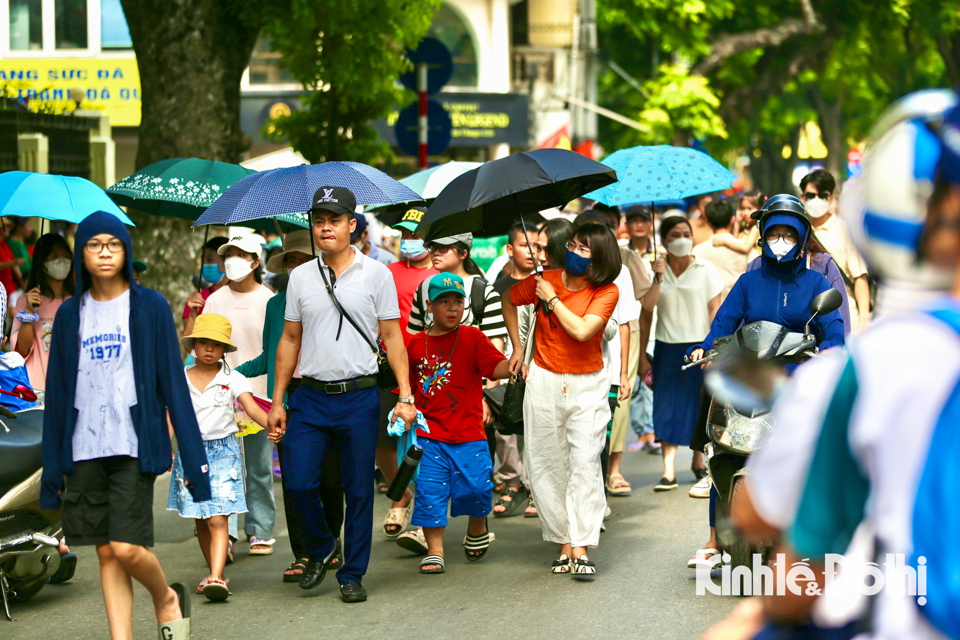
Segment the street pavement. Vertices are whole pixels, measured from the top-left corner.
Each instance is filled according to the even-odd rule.
[[[279,497],[275,555],[249,558],[245,543],[239,543],[235,563],[226,567],[234,595],[225,603],[208,603],[201,595],[192,596],[194,639],[280,639],[321,637],[386,640],[420,637],[429,640],[452,638],[541,639],[617,637],[623,638],[694,639],[738,604],[735,598],[695,594],[694,572],[686,567],[688,557],[707,540],[707,500],[689,499],[687,492],[695,479],[689,470],[690,452],[684,449],[678,459],[680,490],[656,494],[652,490],[662,471],[660,456],[630,452],[624,455],[623,473],[634,489],[632,497],[608,499],[613,512],[598,548],[589,555],[599,566],[594,582],[581,582],[549,572],[558,549],[542,541],[538,520],[521,517],[489,520],[497,539],[482,562],[467,563],[461,545],[466,529],[466,518],[453,519],[446,536],[446,574],[419,575],[418,559],[378,533],[388,505],[386,497],[377,496],[372,560],[364,584],[370,599],[362,604],[342,604],[333,573],[315,590],[303,591],[294,583],[283,583],[280,575],[292,559]],[[48,585],[28,603],[13,604],[15,624],[0,619],[0,639],[61,640],[109,637],[100,589],[96,555],[92,548],[80,546],[77,575],[67,585]],[[180,580],[193,588],[207,573],[190,521],[165,510],[169,474],[157,479],[155,500],[156,552],[170,581]],[[135,638],[156,638],[156,625],[147,591],[135,582]]]

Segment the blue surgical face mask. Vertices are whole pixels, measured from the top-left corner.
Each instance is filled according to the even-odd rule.
[[[406,239],[400,241],[400,251],[404,258],[415,258],[423,255],[426,251],[423,239]]]
[[[216,284],[222,279],[223,275],[220,263],[205,264],[202,267],[201,276],[203,280],[211,284]]]
[[[565,257],[565,269],[568,274],[575,277],[583,277],[588,274],[591,263],[591,258],[586,258],[581,256],[573,251],[567,250]]]

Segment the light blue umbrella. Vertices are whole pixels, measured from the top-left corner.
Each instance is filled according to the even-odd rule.
[[[616,170],[619,181],[585,195],[586,198],[598,201],[609,206],[616,206],[643,203],[647,204],[679,199],[729,188],[737,176],[708,155],[690,148],[661,145],[657,146],[642,146],[616,151],[601,162]]]
[[[135,226],[131,219],[117,206],[104,190],[94,183],[84,178],[15,171],[0,174],[0,216],[39,217],[47,220],[78,223],[94,212],[101,211],[114,215],[126,225]]]

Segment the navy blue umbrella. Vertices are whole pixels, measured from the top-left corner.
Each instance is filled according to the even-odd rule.
[[[561,207],[584,194],[617,181],[616,170],[575,152],[554,148],[517,153],[502,159],[490,161],[455,178],[438,195],[419,224],[416,234],[426,240],[469,232],[482,237],[504,235],[518,218],[554,207]]]
[[[209,224],[242,226],[244,222],[264,218],[274,218],[309,227],[306,212],[311,209],[315,192],[320,186],[335,186],[347,188],[354,194],[358,205],[421,201],[420,195],[377,169],[361,163],[351,162],[329,162],[315,165],[304,165],[254,173],[236,182],[228,189],[197,219],[194,226]]]

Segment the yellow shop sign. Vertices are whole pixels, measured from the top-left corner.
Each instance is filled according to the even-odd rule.
[[[81,89],[85,92],[85,104],[102,109],[109,118],[112,126],[140,126],[141,102],[138,66],[134,58],[120,59],[0,59],[0,85],[8,85],[15,88],[21,98],[58,101],[71,99],[70,90]]]

